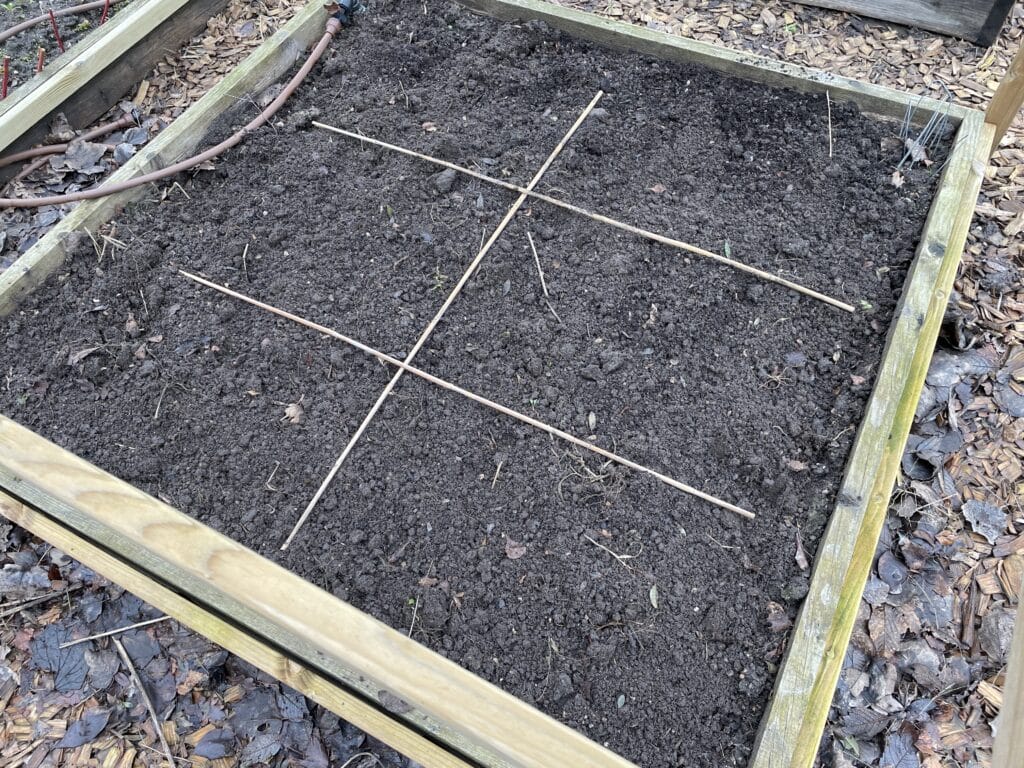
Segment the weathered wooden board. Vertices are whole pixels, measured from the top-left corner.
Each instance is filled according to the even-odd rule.
[[[243,63],[134,156],[105,182],[112,184],[165,167],[192,154],[216,120],[253,104],[251,98],[284,75],[311,44],[323,36],[325,15],[322,4],[313,1],[246,59]],[[126,204],[147,194],[147,187],[140,187],[108,197],[81,203],[0,276],[0,317],[9,314],[21,299],[58,269],[79,240],[105,223]]]
[[[51,544],[111,581],[120,585],[155,607],[301,693],[371,735],[392,746],[406,756],[429,768],[471,768],[469,763],[426,738],[367,701],[238,627],[228,619],[218,616],[187,597],[172,590],[95,544],[89,542],[45,515],[0,492],[0,515]]]
[[[997,150],[1004,136],[1017,116],[1024,101],[1024,43],[1019,48],[1003,80],[999,85],[986,113],[986,121],[994,125],[995,131],[991,149],[993,153]]]
[[[868,577],[909,432],[964,247],[988,156],[992,130],[978,113],[963,122],[935,200],[888,337],[882,364],[850,457],[831,520],[819,547],[807,598],[802,607],[760,731],[750,768],[809,768],[814,762],[861,598]]]
[[[866,112],[889,118],[904,120],[907,104],[911,103],[918,108],[916,119],[926,122],[931,112],[947,113],[955,124],[973,110],[841,76],[669,34],[563,7],[541,0],[456,0],[461,4],[476,11],[505,20],[540,20],[571,35],[610,47],[635,51],[666,60],[699,64],[715,71],[770,85],[786,87],[801,91],[819,93],[829,92],[834,100],[855,102]]]
[[[8,154],[25,149],[43,140],[54,117],[62,111],[74,128],[86,128],[111,108],[141,80],[166,55],[177,51],[180,45],[204,29],[209,18],[226,6],[226,0],[138,0],[69,49],[67,53],[54,59],[40,74],[15,89],[0,105],[0,153]],[[0,185],[20,170],[16,165],[0,169]]]
[[[417,729],[488,766],[507,768],[540,768],[554,765],[581,768],[623,768],[631,764],[571,729],[272,562],[0,415],[0,490],[24,504],[40,510],[87,541],[101,543],[105,549],[198,603],[212,608],[253,635],[285,649],[300,662],[384,707]]]
[[[1013,0],[795,0],[799,3],[858,14],[966,39],[983,46],[989,46],[994,43],[1013,5]]]
[[[1024,764],[1024,619],[1020,618],[1024,614],[1018,601],[1016,624],[1003,686],[1003,698],[995,740],[992,764],[993,768],[1022,768]]]

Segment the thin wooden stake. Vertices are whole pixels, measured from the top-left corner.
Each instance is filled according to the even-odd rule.
[[[473,260],[432,320],[428,324],[406,357],[406,362],[411,363],[484,258],[528,198],[529,193],[536,185],[586,118],[604,95],[603,91],[599,91],[555,148],[513,205]],[[404,369],[399,369],[387,384],[364,419],[354,433],[281,547],[281,551],[286,550],[332,482],[356,444],[402,376]]]
[[[106,0],[100,20],[99,25],[105,24],[108,18],[111,2],[111,0]]]
[[[134,683],[149,712],[153,724],[168,764],[169,768],[175,768],[174,756],[166,740],[158,714],[129,656],[120,640],[114,636],[112,640]]]
[[[39,74],[43,70],[45,62],[45,50],[43,47],[39,47],[38,51],[36,68],[34,73]]]
[[[60,52],[65,52],[65,46],[59,31],[59,29],[54,11],[51,9],[49,12],[52,30],[56,39]]]
[[[748,519],[754,519],[755,515],[749,511],[710,495],[661,473],[618,455],[587,441],[444,380],[413,366],[406,362],[390,356],[339,332],[183,270],[178,273],[186,278],[224,294],[343,342],[385,363],[396,367],[439,387],[460,395],[476,403],[515,419],[628,468],[647,474],[676,489]]]
[[[3,56],[2,69],[2,81],[0,81],[0,100],[7,98],[9,88],[10,76],[10,57],[6,55]]]
[[[109,637],[129,631],[133,629],[144,627],[169,620],[171,616],[163,616],[158,618],[148,620],[93,635],[61,644],[58,649],[63,649],[94,640]]]
[[[528,196],[648,240],[697,255],[784,287],[850,313],[857,312],[854,306],[773,274],[699,247],[622,222],[564,201],[487,175],[459,165],[376,139],[314,121],[316,127],[337,133],[359,141],[421,159],[439,166],[451,169],[482,181]]]

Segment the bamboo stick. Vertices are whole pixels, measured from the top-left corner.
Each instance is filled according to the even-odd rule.
[[[459,165],[396,145],[313,120],[314,126],[366,143],[413,157],[453,170],[477,179],[533,198],[645,239],[694,254],[779,285],[852,314],[856,311],[854,306],[773,274],[691,244],[625,223],[550,196],[487,175]]]
[[[555,148],[499,224],[473,260],[432,320],[428,324],[406,357],[405,361],[411,363],[449,308],[454,302],[483,259],[528,198],[529,190],[533,189],[586,118],[604,95],[603,91],[599,91]],[[399,369],[385,387],[366,416],[350,439],[280,549],[286,550],[336,476],[357,442],[401,378],[405,370]]]
[[[449,382],[375,349],[337,331],[278,308],[181,269],[178,273],[188,279],[236,299],[345,343],[385,363],[396,367],[439,387],[460,395],[481,405],[517,420],[636,471],[647,474],[676,489],[748,519],[755,519],[754,513],[708,494],[657,471],[614,453],[592,443]]]

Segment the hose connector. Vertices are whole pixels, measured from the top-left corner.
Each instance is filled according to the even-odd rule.
[[[325,3],[324,7],[330,16],[338,22],[341,27],[348,27],[353,23],[356,12],[362,9],[360,0],[332,0],[331,2]]]

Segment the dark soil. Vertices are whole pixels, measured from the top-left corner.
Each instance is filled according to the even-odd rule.
[[[49,63],[61,53],[50,22],[46,21],[14,36],[0,44],[0,57],[6,55],[10,57],[10,90],[35,76],[39,47],[45,48],[45,62]],[[0,3],[0,31],[52,10],[56,11],[71,6],[80,5],[89,0],[47,0],[41,3],[36,0],[7,0]],[[97,27],[102,15],[102,9],[89,12],[57,17],[57,25],[66,50]],[[111,5],[108,20],[131,3],[121,2]]]
[[[100,262],[89,244],[5,326],[1,411],[271,558],[391,372],[343,346],[185,281],[176,269],[196,270],[400,356],[405,354],[513,200],[511,194],[466,179],[445,180],[423,163],[305,127],[311,115],[525,183],[600,87],[608,94],[540,186],[576,202],[720,250],[866,308],[854,315],[537,203],[528,205],[499,241],[418,358],[427,369],[757,512],[750,523],[406,375],[283,560],[297,572],[585,733],[645,767],[743,765],[769,693],[786,636],[769,628],[794,615],[809,581],[797,558],[799,539],[812,559],[880,358],[884,336],[933,193],[935,174],[914,171],[900,190],[889,183],[900,153],[894,127],[833,104],[835,158],[829,159],[825,101],[575,43],[538,25],[503,27],[447,4],[378,3],[342,41],[280,120],[179,190],[123,214],[117,233],[129,246]],[[525,233],[532,231],[552,294],[547,307]],[[302,402],[301,423],[290,423],[285,407]]]

